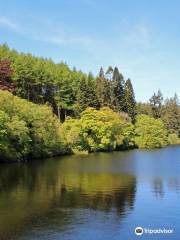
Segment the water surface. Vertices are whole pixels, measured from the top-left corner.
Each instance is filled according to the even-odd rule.
[[[157,150],[148,151],[142,150],[135,150],[123,152],[103,153],[99,153],[81,156],[67,156],[58,158],[32,162],[27,164],[22,164],[0,165],[0,240],[92,240],[121,239],[125,240],[138,239],[180,239],[180,150],[180,146],[175,146]],[[161,235],[156,235],[144,234],[141,236],[135,236],[134,229],[138,226],[145,228],[166,228],[173,229],[173,234]]]

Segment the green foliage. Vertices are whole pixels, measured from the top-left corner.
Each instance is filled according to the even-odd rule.
[[[155,92],[153,95],[150,99],[149,102],[150,100],[150,104],[152,108],[152,116],[157,119],[158,118],[160,118],[162,113],[162,112],[163,96],[160,90],[158,90],[157,95]]]
[[[0,45],[0,62],[12,62],[12,71],[11,78],[8,77],[8,84],[6,83],[0,84],[0,89],[8,89],[13,92],[15,91],[18,96],[38,104],[43,104],[47,102],[51,105],[53,111],[63,123],[67,116],[77,116],[88,107],[93,107],[97,109],[101,107],[107,106],[116,111],[124,111],[132,115],[132,120],[134,116],[133,111],[134,106],[131,104],[127,105],[125,97],[125,81],[123,76],[119,72],[117,66],[113,69],[110,65],[105,75],[102,67],[98,78],[94,78],[91,73],[88,76],[80,71],[76,71],[76,69],[71,70],[65,63],[60,63],[56,64],[50,59],[39,58],[28,54],[19,53],[15,50],[11,50],[5,45]],[[127,96],[130,98],[134,98],[132,85],[131,86],[132,94]]]
[[[159,90],[158,94],[154,94],[152,98],[151,99],[151,103],[138,103],[137,106],[137,114],[146,114],[153,117],[153,116],[156,118],[161,118],[168,132],[168,134],[172,134],[175,133],[179,138],[180,136],[180,108],[178,96],[175,93],[174,97],[166,99],[166,100],[162,102],[163,97],[162,96],[161,92]]]
[[[99,104],[100,105],[96,91],[95,80],[94,80],[92,75],[90,73],[87,78],[84,76],[81,81],[77,96],[77,105],[80,112],[85,110],[88,106],[89,107],[99,108]]]
[[[53,115],[50,107],[46,106],[42,106],[31,103],[27,101],[14,96],[10,93],[5,91],[0,91],[0,152],[1,160],[25,160],[25,159],[42,157],[51,156],[62,153],[66,153],[67,149],[61,138],[60,128],[60,124],[57,118]]]
[[[172,98],[166,100],[162,110],[162,114],[163,113],[161,117],[167,129],[169,134],[176,134],[179,138],[180,136],[180,110],[179,101],[177,95],[175,94],[176,95]]]
[[[133,125],[128,121],[127,121],[117,113],[106,107],[99,110],[92,108],[88,108],[81,113],[81,119],[69,119],[64,122],[62,126],[64,130],[64,134],[66,137],[66,141],[70,144],[72,148],[76,148],[79,150],[83,150],[91,152],[96,151],[107,151],[114,150],[123,145],[127,147],[133,145],[134,130]]]
[[[99,76],[94,78],[92,74],[87,75],[75,69],[71,70],[65,63],[59,63],[55,64],[51,59],[47,59],[35,57],[30,54],[23,54],[10,49],[5,45],[0,45],[0,56],[1,70],[0,89],[7,89],[12,92],[17,94],[18,98],[7,92],[0,91],[0,159],[18,159],[18,160],[49,156],[67,153],[75,149],[79,151],[109,151],[122,148],[125,149],[133,147],[136,145],[142,148],[151,148],[162,147],[169,143],[171,144],[179,141],[180,133],[180,108],[178,99],[176,95],[172,99],[167,99],[164,103],[162,94],[159,89],[158,93],[153,95],[148,103],[136,103],[133,87],[130,78],[126,81],[117,68],[109,67],[105,74],[101,67]],[[71,117],[79,117],[75,120]],[[59,121],[65,122],[61,125]]]
[[[17,116],[13,116],[11,119],[4,111],[0,111],[0,160],[3,160],[3,158],[10,160],[17,159],[15,160],[22,159],[29,153],[29,147],[30,139],[28,135],[29,131],[24,121],[19,119]]]
[[[101,106],[99,107],[110,106],[110,98],[111,100],[110,92],[110,83],[105,77],[103,68],[101,67],[99,74],[99,75],[96,79],[96,89],[98,100],[100,105]]]
[[[66,143],[67,143],[70,148],[73,149],[83,150],[82,147],[84,144],[83,145],[83,140],[81,136],[81,123],[79,119],[77,119],[67,118],[65,122],[62,125],[62,131],[61,131]]]
[[[66,115],[73,115],[73,111],[75,111],[75,107],[77,99],[77,91],[79,87],[82,77],[87,75],[79,71],[74,70],[72,71],[66,64],[62,63],[55,64],[51,59],[46,59],[35,57],[30,54],[25,54],[19,53],[14,50],[10,50],[6,45],[0,45],[0,60],[7,59],[12,59],[12,67],[13,73],[10,80],[15,84],[16,88],[16,94],[20,97],[24,98],[35,103],[42,104],[47,102],[51,104],[54,112],[61,117],[62,122],[65,119]]]
[[[129,115],[131,118],[133,122],[135,122],[136,110],[136,104],[134,92],[132,84],[130,79],[128,79],[125,84],[125,96],[126,108],[127,108],[126,110]]]
[[[147,115],[139,115],[137,118],[137,120],[135,126],[135,131],[137,136],[135,138],[135,143],[136,143],[138,147],[143,148],[150,148],[148,149],[154,148],[158,148],[163,147],[167,145],[167,132],[161,119],[155,119]]]
[[[170,134],[168,136],[168,143],[171,145],[180,144],[180,138],[178,138],[178,136],[174,133]]]
[[[120,74],[118,69],[119,68],[115,67],[113,72],[112,83],[112,105],[114,108],[115,109],[119,111],[125,111],[125,100],[124,83],[124,79],[122,75],[123,74]]]
[[[148,103],[144,103],[140,102],[136,104],[136,107],[137,115],[143,114],[147,115],[152,116],[152,108],[150,104]]]
[[[4,111],[0,111],[0,135],[1,141],[2,139],[6,134],[7,133],[6,129],[5,125],[6,127],[6,122],[8,121],[8,117],[6,113]]]

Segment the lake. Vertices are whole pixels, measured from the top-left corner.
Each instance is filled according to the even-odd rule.
[[[104,240],[108,239],[112,240],[153,239],[180,239],[180,146],[173,146],[167,148],[149,151],[145,150],[134,150],[121,152],[103,153],[98,153],[86,155],[66,156],[53,159],[33,161],[34,162],[23,164],[1,164],[0,169],[0,240],[9,240],[13,239],[24,240]],[[134,229],[138,226],[148,229],[172,229],[173,233],[162,234],[158,233],[154,234],[146,233],[140,236],[135,236]]]

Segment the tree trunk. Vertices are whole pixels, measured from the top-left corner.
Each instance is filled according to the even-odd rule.
[[[58,117],[61,122],[61,119],[60,116],[61,118],[60,113],[60,108],[61,107],[57,106],[58,112]]]

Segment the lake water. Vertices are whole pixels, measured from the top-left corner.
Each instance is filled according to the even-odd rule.
[[[31,162],[33,163],[23,164],[0,165],[0,240],[9,240],[13,239],[24,240],[106,240],[159,239],[180,239],[180,146],[174,146],[162,149],[149,151],[141,150],[135,150],[123,152],[103,153],[75,156],[67,156],[58,158]],[[147,233],[140,236],[135,236],[134,229],[138,226],[148,229],[171,229],[174,233],[162,234],[153,234]]]

